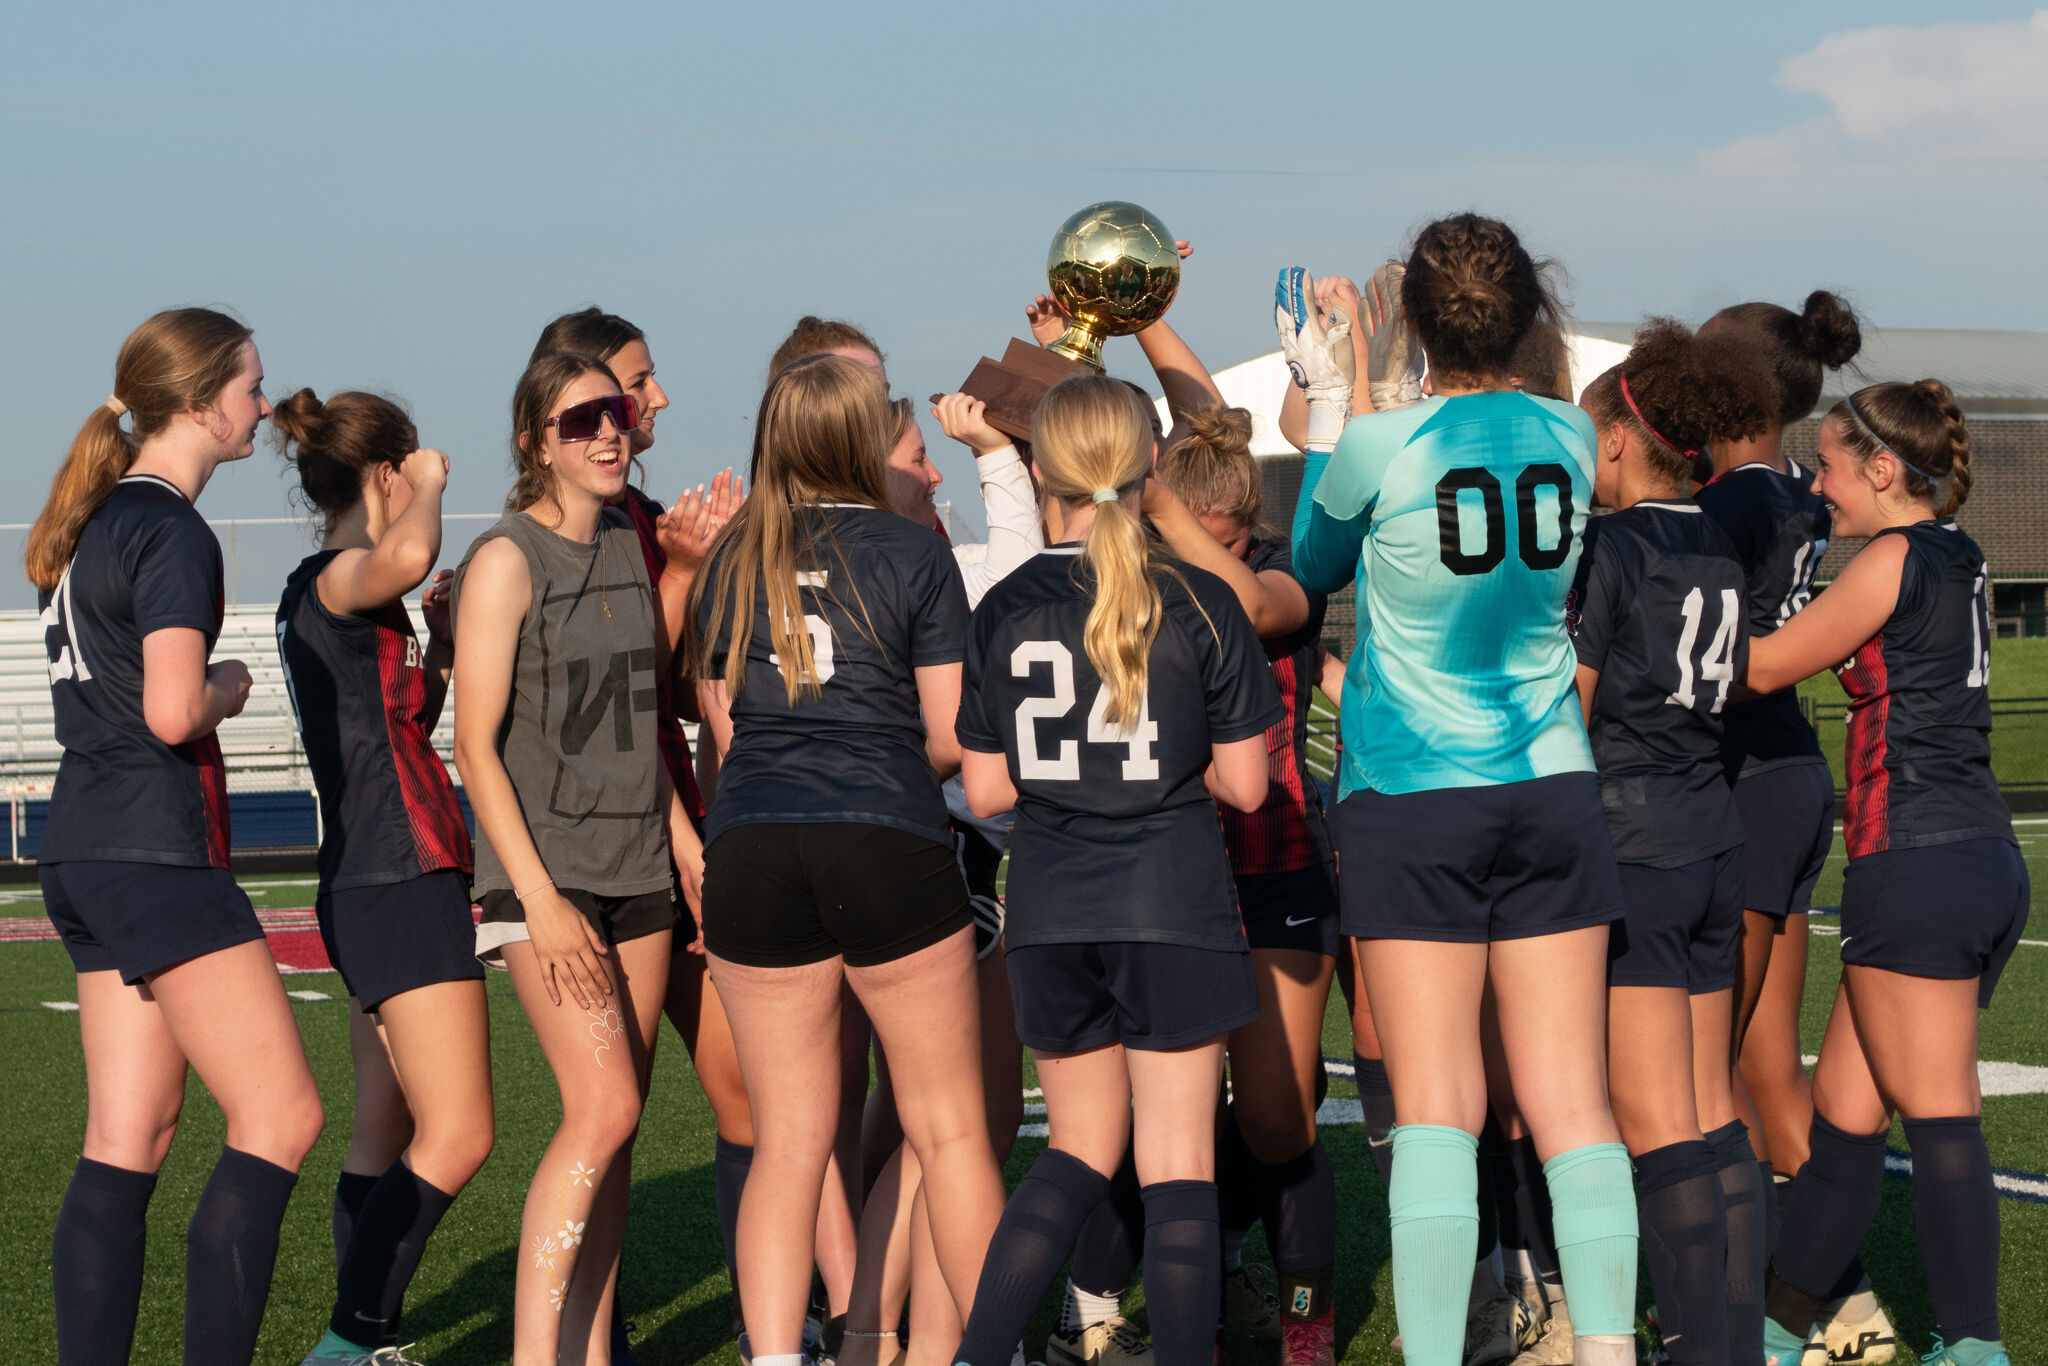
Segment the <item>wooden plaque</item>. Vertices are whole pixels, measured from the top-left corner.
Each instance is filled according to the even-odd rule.
[[[1090,366],[1057,355],[1034,344],[1012,338],[1001,361],[983,356],[960,387],[962,391],[987,404],[985,416],[990,425],[1017,440],[1030,441],[1034,411],[1049,388],[1070,376],[1097,373]]]

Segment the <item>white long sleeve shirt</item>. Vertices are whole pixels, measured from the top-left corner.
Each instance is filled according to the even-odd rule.
[[[971,607],[977,605],[989,589],[1044,548],[1043,521],[1030,475],[1015,446],[1005,446],[975,458],[987,518],[988,540],[982,543],[953,546]]]
[[[995,584],[1044,549],[1044,525],[1031,476],[1015,446],[1006,446],[975,457],[987,519],[987,542],[953,546],[970,607],[976,606]],[[1009,813],[990,819],[977,818],[968,810],[961,778],[957,774],[944,784],[944,794],[951,815],[984,831],[999,846],[1006,842],[1012,817]]]

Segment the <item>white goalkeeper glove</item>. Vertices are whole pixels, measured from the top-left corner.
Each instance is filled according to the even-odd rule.
[[[1375,412],[1388,411],[1420,402],[1424,396],[1420,385],[1425,358],[1400,301],[1406,265],[1390,259],[1374,271],[1360,295],[1368,339],[1367,379],[1369,400]]]
[[[1355,382],[1355,363],[1350,338],[1352,320],[1342,306],[1331,307],[1326,319],[1318,314],[1314,300],[1315,280],[1301,267],[1281,269],[1276,286],[1276,323],[1284,356],[1296,385],[1306,391],[1308,410],[1307,449],[1332,450],[1349,416]]]

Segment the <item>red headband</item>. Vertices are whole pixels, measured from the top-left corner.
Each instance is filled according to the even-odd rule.
[[[1625,374],[1617,370],[1620,391],[1630,411],[1646,431],[1660,443],[1672,451],[1688,458],[1696,458],[1699,453],[1695,450],[1682,449],[1663,435],[1646,419],[1630,393]]]

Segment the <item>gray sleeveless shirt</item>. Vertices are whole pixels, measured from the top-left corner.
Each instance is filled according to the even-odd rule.
[[[453,581],[456,612],[471,561],[485,543],[504,536],[524,552],[532,585],[532,603],[520,627],[509,706],[495,743],[543,863],[557,886],[608,896],[630,896],[667,888],[672,884],[663,815],[657,806],[655,610],[639,538],[624,513],[606,508],[595,544],[585,545],[555,534],[521,511],[508,513],[470,545]],[[480,828],[476,843],[474,892],[513,888],[497,852]]]

